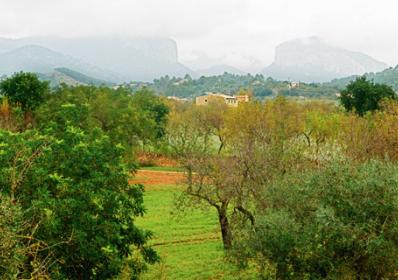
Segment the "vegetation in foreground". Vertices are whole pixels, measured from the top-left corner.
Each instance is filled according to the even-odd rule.
[[[185,186],[181,185],[180,177],[176,176],[175,172],[166,172],[163,170],[160,175],[166,177],[174,178],[175,182],[169,185],[160,184],[152,178],[153,173],[149,174],[139,171],[136,180],[140,181],[147,186],[144,196],[145,203],[147,211],[145,217],[138,219],[137,224],[142,227],[151,230],[154,234],[150,243],[159,254],[161,258],[161,262],[151,267],[147,272],[143,274],[143,279],[241,279],[245,279],[245,274],[228,262],[223,248],[221,238],[218,229],[216,213],[210,209],[190,209],[184,212],[175,211],[175,200],[182,192]],[[170,181],[169,178],[165,178],[165,181]]]
[[[148,264],[158,261],[157,253],[147,243],[152,233],[135,226],[135,219],[144,214],[143,195],[143,186],[129,184],[130,175],[135,169],[135,164],[130,160],[133,144],[138,144],[142,138],[147,142],[156,140],[162,133],[161,124],[168,108],[150,92],[144,91],[132,98],[127,92],[111,90],[107,88],[79,87],[74,88],[62,86],[51,93],[47,83],[39,81],[36,76],[28,73],[18,73],[0,84],[2,96],[0,141],[0,206],[1,224],[0,279],[110,279],[119,275],[121,271],[129,271],[129,279],[136,279]],[[139,120],[134,127],[130,124],[134,118]]]
[[[1,278],[90,279],[139,278],[150,264],[159,263],[149,271],[147,277],[188,277],[185,268],[192,266],[186,259],[197,258],[200,265],[211,268],[198,271],[199,278],[223,278],[244,276],[268,279],[377,279],[395,279],[398,271],[397,252],[398,197],[397,188],[398,105],[393,90],[360,78],[350,84],[341,95],[342,107],[323,102],[297,102],[280,97],[264,102],[253,101],[232,108],[221,102],[201,106],[164,100],[145,88],[133,94],[125,89],[61,86],[53,90],[30,73],[19,73],[1,83],[0,129],[0,232],[0,274]],[[131,178],[137,168],[136,154],[154,153],[171,158],[184,170],[184,184],[172,191],[148,188],[148,220],[145,216],[143,185]],[[157,218],[157,214],[168,215],[170,209],[177,213],[186,211],[184,226],[178,225],[168,216],[163,221]],[[211,266],[218,263],[222,264],[223,273]],[[203,238],[207,243],[191,242]],[[181,246],[187,239],[191,246]]]
[[[396,193],[395,168],[388,168],[398,160],[396,151],[397,105],[394,92],[390,88],[376,85],[360,77],[348,87],[342,98],[355,106],[346,106],[347,113],[340,108],[324,103],[299,103],[280,98],[263,103],[254,102],[240,105],[235,109],[229,109],[221,102],[202,106],[187,106],[171,113],[167,134],[170,145],[186,172],[187,186],[177,203],[179,207],[187,208],[207,207],[217,211],[221,236],[225,250],[231,254],[237,265],[245,267],[249,262],[257,267],[257,277],[276,279],[340,279],[342,275],[350,279],[387,279],[395,278],[398,268],[395,253],[398,244],[394,234],[397,221],[398,197]],[[307,177],[316,176],[311,183],[299,180]],[[358,181],[362,176],[369,176],[369,181]],[[328,215],[318,221],[318,215]],[[370,164],[374,159],[376,168]],[[341,168],[331,169],[335,164]],[[359,195],[364,201],[357,201]],[[289,204],[289,196],[294,200]],[[382,204],[390,205],[383,209]]]

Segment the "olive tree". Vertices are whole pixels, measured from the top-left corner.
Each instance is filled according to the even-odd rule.
[[[329,168],[290,175],[269,185],[263,189],[263,194],[257,198],[267,206],[257,212],[255,227],[247,228],[241,235],[240,241],[236,246],[236,257],[239,262],[249,261],[256,263],[262,277],[271,276],[276,279],[395,279],[398,268],[398,166],[378,161],[357,165],[351,162],[335,162]]]
[[[173,112],[170,117],[167,137],[186,172],[187,184],[183,198],[192,206],[206,205],[216,209],[218,216],[223,244],[226,249],[230,249],[233,244],[233,220],[247,222],[251,225],[255,225],[253,202],[252,197],[256,196],[257,187],[283,173],[289,168],[295,166],[300,156],[298,140],[302,131],[301,119],[297,112],[294,104],[283,99],[279,99],[266,105],[259,103],[251,103],[234,108],[221,110],[216,106],[193,106],[182,112]]]

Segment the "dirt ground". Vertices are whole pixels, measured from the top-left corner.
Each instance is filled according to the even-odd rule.
[[[166,166],[171,167],[176,166],[179,164],[174,160],[172,159],[158,154],[148,153],[140,153],[137,157],[138,163],[142,166]]]
[[[130,182],[132,184],[142,184],[146,186],[161,185],[176,185],[184,183],[184,175],[182,172],[162,171],[139,170],[138,171]]]

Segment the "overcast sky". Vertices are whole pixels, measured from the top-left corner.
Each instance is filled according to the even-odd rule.
[[[364,52],[391,65],[398,65],[398,1],[393,0],[220,0],[0,0],[0,36],[14,38],[39,35],[77,36],[118,34],[136,36],[158,36],[174,38],[177,42],[180,60],[191,65],[197,56],[209,62],[216,60],[244,69],[249,69],[258,65],[266,65],[272,62],[276,45],[290,39],[317,35],[335,45],[349,49]]]

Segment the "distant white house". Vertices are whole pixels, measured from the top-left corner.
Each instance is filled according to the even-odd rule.
[[[299,88],[300,86],[300,82],[290,82],[288,86],[289,89]]]

